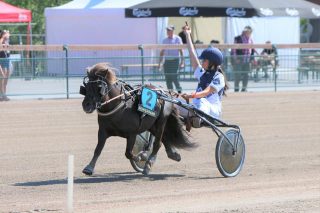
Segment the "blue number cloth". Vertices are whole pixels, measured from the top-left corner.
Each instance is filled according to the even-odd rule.
[[[154,91],[147,88],[143,88],[142,93],[142,105],[143,107],[153,111],[155,110],[155,108],[157,101],[157,93]]]

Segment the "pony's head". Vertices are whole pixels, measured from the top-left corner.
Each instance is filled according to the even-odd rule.
[[[87,73],[83,80],[83,86],[80,86],[80,94],[85,95],[84,99],[82,103],[83,110],[87,113],[92,113],[96,109],[100,109],[101,105],[105,100],[105,96],[107,96],[110,90],[108,85],[112,84],[116,81],[116,77],[114,72],[112,68],[106,63],[99,63],[91,67],[87,68]]]

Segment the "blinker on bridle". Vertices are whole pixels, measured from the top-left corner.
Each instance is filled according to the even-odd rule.
[[[88,76],[85,76],[83,79],[83,84],[84,86],[81,85],[80,88],[79,94],[80,92],[80,94],[85,96],[86,94],[86,86],[91,83],[98,83],[98,87],[102,88],[100,90],[100,94],[103,96],[107,94],[106,89],[107,91],[107,83],[104,81],[100,79],[92,81],[90,81]],[[99,78],[103,78],[101,77],[99,76]],[[110,89],[108,92],[109,93]]]
[[[90,80],[88,76],[85,76],[83,79],[83,84],[84,86],[81,85],[80,88],[79,94],[80,92],[80,94],[85,96],[87,94],[87,90],[86,88],[88,84],[93,83],[97,83],[100,88],[100,90],[99,92],[101,96],[101,100],[98,102],[96,102],[96,107],[98,110],[101,106],[106,104],[108,102],[105,102],[101,103],[103,97],[109,94],[109,93],[113,88],[116,83],[111,86],[112,87],[108,89],[107,83],[104,81],[104,77],[99,75],[97,75],[99,79],[91,81]]]

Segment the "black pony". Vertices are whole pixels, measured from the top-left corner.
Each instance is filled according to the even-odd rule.
[[[143,173],[148,174],[156,158],[157,153],[163,141],[168,157],[177,161],[181,160],[180,155],[176,152],[175,148],[190,148],[195,147],[195,144],[190,142],[181,122],[175,106],[171,103],[162,100],[158,100],[155,108],[158,112],[158,116],[153,116],[147,115],[137,110],[140,99],[141,87],[134,89],[129,85],[124,82],[117,79],[111,67],[106,63],[99,63],[88,69],[87,74],[83,82],[84,86],[80,86],[80,93],[85,95],[82,105],[83,109],[86,113],[91,113],[96,109],[98,113],[98,122],[99,126],[98,135],[98,143],[95,149],[93,158],[89,164],[84,168],[83,173],[88,175],[92,175],[96,162],[105,144],[106,139],[111,136],[118,136],[126,138],[127,142],[125,156],[129,159],[138,160],[139,158],[133,155],[132,151],[137,135],[147,130],[151,132],[156,137],[153,146],[153,150],[149,158],[146,162]],[[166,95],[171,96],[168,92]]]

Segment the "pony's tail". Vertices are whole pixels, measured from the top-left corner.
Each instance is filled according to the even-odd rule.
[[[198,144],[192,143],[189,139],[191,138],[190,137],[184,128],[184,127],[181,120],[180,119],[176,108],[174,108],[167,120],[165,128],[163,133],[162,140],[163,143],[166,144],[173,146],[180,149],[187,149],[196,148]]]

